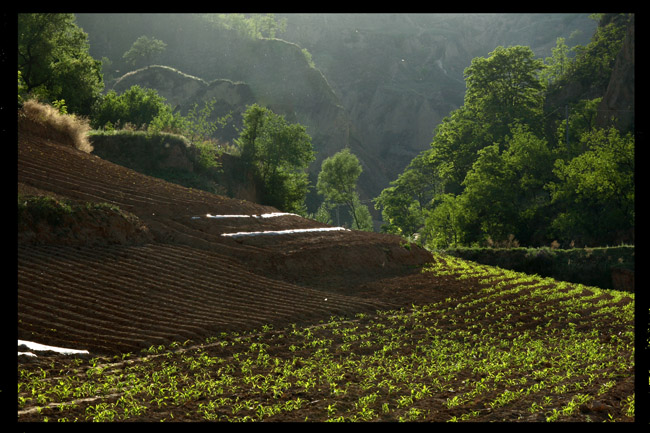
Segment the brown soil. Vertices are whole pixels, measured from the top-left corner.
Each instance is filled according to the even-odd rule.
[[[122,212],[98,216],[92,213],[54,226],[43,225],[19,226],[17,256],[18,296],[17,311],[19,339],[68,348],[89,350],[93,355],[112,355],[176,341],[197,340],[225,331],[245,331],[272,324],[275,329],[294,323],[308,325],[336,316],[352,317],[358,313],[435,302],[471,291],[477,282],[421,274],[420,267],[433,260],[428,252],[393,235],[350,231],[239,238],[222,237],[223,233],[321,227],[325,225],[295,215],[275,218],[207,219],[206,214],[240,214],[254,215],[278,211],[268,207],[185,188],[134,172],[90,154],[57,143],[27,131],[18,131],[18,191],[23,194],[52,196],[81,203],[94,202],[116,205]],[[620,395],[628,395],[635,384],[630,380],[618,385]],[[480,420],[504,420],[505,414]],[[21,356],[23,362],[43,362]],[[592,415],[600,409],[586,408]]]
[[[352,314],[398,305],[407,305],[420,295],[406,293],[398,277],[418,274],[417,268],[431,260],[429,253],[394,236],[352,231],[238,238],[223,237],[222,233],[325,227],[315,221],[291,215],[273,218],[209,219],[206,214],[256,215],[274,212],[278,209],[190,189],[149,177],[22,129],[18,145],[18,192],[29,195],[48,195],[81,203],[96,202],[119,206],[121,213],[76,215],[56,226],[20,224],[18,235],[18,339],[103,353],[129,351],[159,343],[210,335],[218,331],[255,328],[265,324],[310,323],[336,315]],[[372,287],[376,282],[383,295],[377,297]]]

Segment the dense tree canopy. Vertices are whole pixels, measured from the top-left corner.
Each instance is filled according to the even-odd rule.
[[[320,194],[324,195],[327,200],[337,204],[341,203],[351,205],[356,191],[356,186],[358,178],[362,172],[362,168],[356,156],[346,148],[331,157],[327,158],[322,162],[321,171],[318,177],[317,189]]]
[[[544,87],[539,75],[543,67],[543,62],[535,58],[531,48],[522,46],[516,46],[507,48],[498,47],[485,58],[479,57],[473,59],[470,66],[464,72],[467,89],[465,96],[465,106],[477,115],[478,120],[488,125],[493,137],[499,137],[505,135],[509,126],[513,121],[524,119],[530,122],[537,120],[542,113],[544,98]]]
[[[436,128],[430,149],[420,154],[406,169],[376,200],[377,209],[381,209],[385,224],[382,230],[411,237],[417,234],[423,244],[436,248],[444,248],[455,245],[491,244],[518,241],[525,245],[547,245],[556,240],[567,246],[574,242],[593,245],[633,241],[634,217],[634,137],[611,128],[605,129],[597,125],[597,112],[601,99],[576,99],[571,102],[571,110],[562,110],[563,117],[557,116],[557,110],[545,113],[544,106],[550,85],[555,96],[563,86],[578,83],[591,95],[609,79],[615,55],[621,47],[627,21],[624,15],[606,16],[589,46],[569,49],[561,37],[546,64],[525,47],[497,48],[485,58],[475,58],[465,72],[467,90],[463,106],[453,112]],[[585,87],[586,71],[593,69],[598,83],[590,83]],[[571,51],[577,52],[574,58],[568,57]]]
[[[579,234],[583,237],[602,239],[613,241],[618,233],[633,230],[635,217],[634,206],[634,138],[630,133],[622,137],[615,128],[595,130],[582,135],[581,143],[587,150],[573,158],[566,160],[560,159],[556,161],[553,172],[557,178],[548,185],[552,195],[553,204],[559,205],[562,210],[553,221],[552,226],[558,236],[563,237]]]
[[[570,63],[566,74],[557,81],[558,85],[566,84],[570,79],[581,83],[587,87],[596,88],[606,87],[616,58],[622,46],[629,18],[628,14],[607,14],[601,18],[600,24],[590,43],[585,47],[575,47],[576,55],[575,60]]]
[[[441,167],[430,160],[432,151],[426,151],[415,157],[406,169],[396,180],[391,182],[391,186],[383,190],[375,200],[375,208],[382,211],[383,220],[387,223],[382,229],[390,233],[403,235],[407,237],[419,231],[424,225],[424,213],[436,193],[441,193],[443,189],[441,177],[438,170]]]
[[[104,87],[101,69],[101,62],[93,59],[89,54],[87,36],[76,24],[74,14],[50,13],[36,13],[32,14],[18,14],[18,48],[17,52],[19,79],[19,88],[26,94],[30,94],[46,102],[64,101],[69,112],[88,115],[95,100]]]
[[[99,98],[94,108],[91,125],[95,128],[121,128],[127,125],[140,129],[148,127],[154,121],[160,122],[164,120],[172,125],[173,121],[171,108],[164,98],[152,89],[148,89],[135,85],[119,95],[113,89]],[[180,118],[175,121],[180,123]]]
[[[565,72],[569,66],[570,62],[569,54],[571,50],[566,44],[565,38],[558,38],[556,42],[556,47],[552,49],[552,56],[545,58],[545,68],[541,73],[542,78],[549,84],[564,76]]]

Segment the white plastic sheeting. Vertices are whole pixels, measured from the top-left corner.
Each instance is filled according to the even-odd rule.
[[[342,227],[327,227],[323,228],[297,229],[270,231],[244,232],[229,233],[225,233],[220,236],[228,237],[238,237],[272,235],[280,235],[313,232],[340,231],[345,231],[349,230]]]
[[[22,340],[18,340],[18,346],[24,345],[29,349],[35,351],[51,351],[58,352],[64,354],[87,354],[90,353],[86,350],[79,350],[63,348],[52,346],[45,345],[33,342]],[[19,356],[21,354],[31,356],[36,356],[32,353],[28,352],[18,352]]]
[[[243,237],[250,236],[273,235],[280,235],[313,232],[340,231],[347,231],[348,229],[341,227],[328,227],[324,228],[296,229],[280,230],[245,232],[225,233],[220,236],[229,237]],[[283,216],[300,216],[296,214],[281,212],[275,212],[271,213],[254,215],[233,214],[219,215],[206,214],[205,217],[211,219],[225,219],[248,218],[271,218]],[[200,216],[193,216],[192,219],[200,219]]]
[[[298,216],[298,215],[291,213],[277,212],[273,212],[275,213],[271,213],[256,215],[218,215],[206,214],[206,218],[217,219],[242,218],[270,218],[284,216]],[[193,217],[197,219],[201,217]]]

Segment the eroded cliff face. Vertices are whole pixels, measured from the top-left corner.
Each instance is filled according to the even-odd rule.
[[[210,82],[167,66],[151,65],[128,73],[121,77],[113,84],[112,89],[119,94],[136,85],[145,88],[155,89],[171,106],[173,110],[185,115],[196,105],[198,109],[203,108],[205,103],[215,100],[215,104],[210,119],[215,121],[224,116],[232,113],[232,122],[219,130],[219,138],[224,141],[231,142],[238,136],[238,131],[242,125],[242,114],[245,110],[247,105],[253,104],[256,100],[249,86],[245,83],[232,81],[223,79]]]
[[[201,108],[204,103],[213,99],[217,101],[213,115],[213,120],[232,112],[233,122],[229,128],[219,131],[219,139],[232,142],[242,127],[242,115],[248,105],[255,103],[265,106],[282,115],[291,123],[299,123],[305,126],[311,138],[318,158],[309,171],[314,178],[317,174],[322,160],[345,147],[350,145],[351,125],[349,118],[338,98],[321,72],[310,65],[301,48],[295,44],[276,39],[231,41],[220,47],[214,46],[211,52],[196,53],[199,59],[203,59],[199,68],[194,61],[185,65],[189,70],[203,74],[199,76],[191,75],[184,70],[163,66],[151,66],[127,73],[116,81],[112,88],[120,93],[134,85],[155,89],[170,105],[184,114],[196,104]],[[231,57],[226,53],[240,52],[241,56]],[[221,64],[227,56],[229,60],[227,65]],[[225,76],[230,79],[215,78]]]

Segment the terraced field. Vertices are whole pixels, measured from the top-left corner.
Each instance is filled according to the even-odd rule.
[[[129,351],[155,344],[210,335],[217,331],[252,328],[264,324],[305,323],[339,314],[350,314],[395,305],[389,301],[373,298],[363,299],[347,289],[367,280],[411,273],[431,258],[425,250],[406,248],[398,237],[350,231],[326,231],[269,236],[231,237],[224,234],[295,229],[324,229],[326,225],[294,215],[280,214],[266,219],[256,216],[277,213],[276,209],[185,188],[137,173],[26,130],[20,133],[18,148],[18,191],[26,195],[48,195],[81,203],[93,202],[110,204],[131,215],[131,219],[105,219],[92,215],[81,220],[70,220],[57,225],[34,225],[18,232],[18,337],[25,340],[104,353]],[[228,218],[209,217],[217,215],[233,215]]]
[[[17,339],[87,351],[91,354],[68,356],[50,353],[18,357],[18,421],[586,421],[634,421],[635,415],[634,294],[597,289],[506,271],[424,251],[394,236],[341,230],[233,237],[224,234],[329,228],[325,225],[293,215],[262,216],[278,210],[187,189],[139,174],[25,130],[18,135],[18,191],[24,196],[50,195],[65,201],[107,203],[120,208],[75,214],[56,224],[35,223],[18,227]]]
[[[21,421],[303,421],[330,422],[353,421],[517,421],[522,422],[573,421],[634,421],[635,411],[634,372],[634,298],[628,294],[569,284],[480,265],[447,256],[436,256],[420,275],[422,282],[429,281],[430,300],[402,308],[360,312],[352,316],[332,316],[306,327],[294,324],[279,328],[265,324],[249,332],[219,332],[208,338],[173,342],[111,357],[29,357],[19,368],[18,416]],[[457,286],[454,294],[434,302],[435,281]]]

